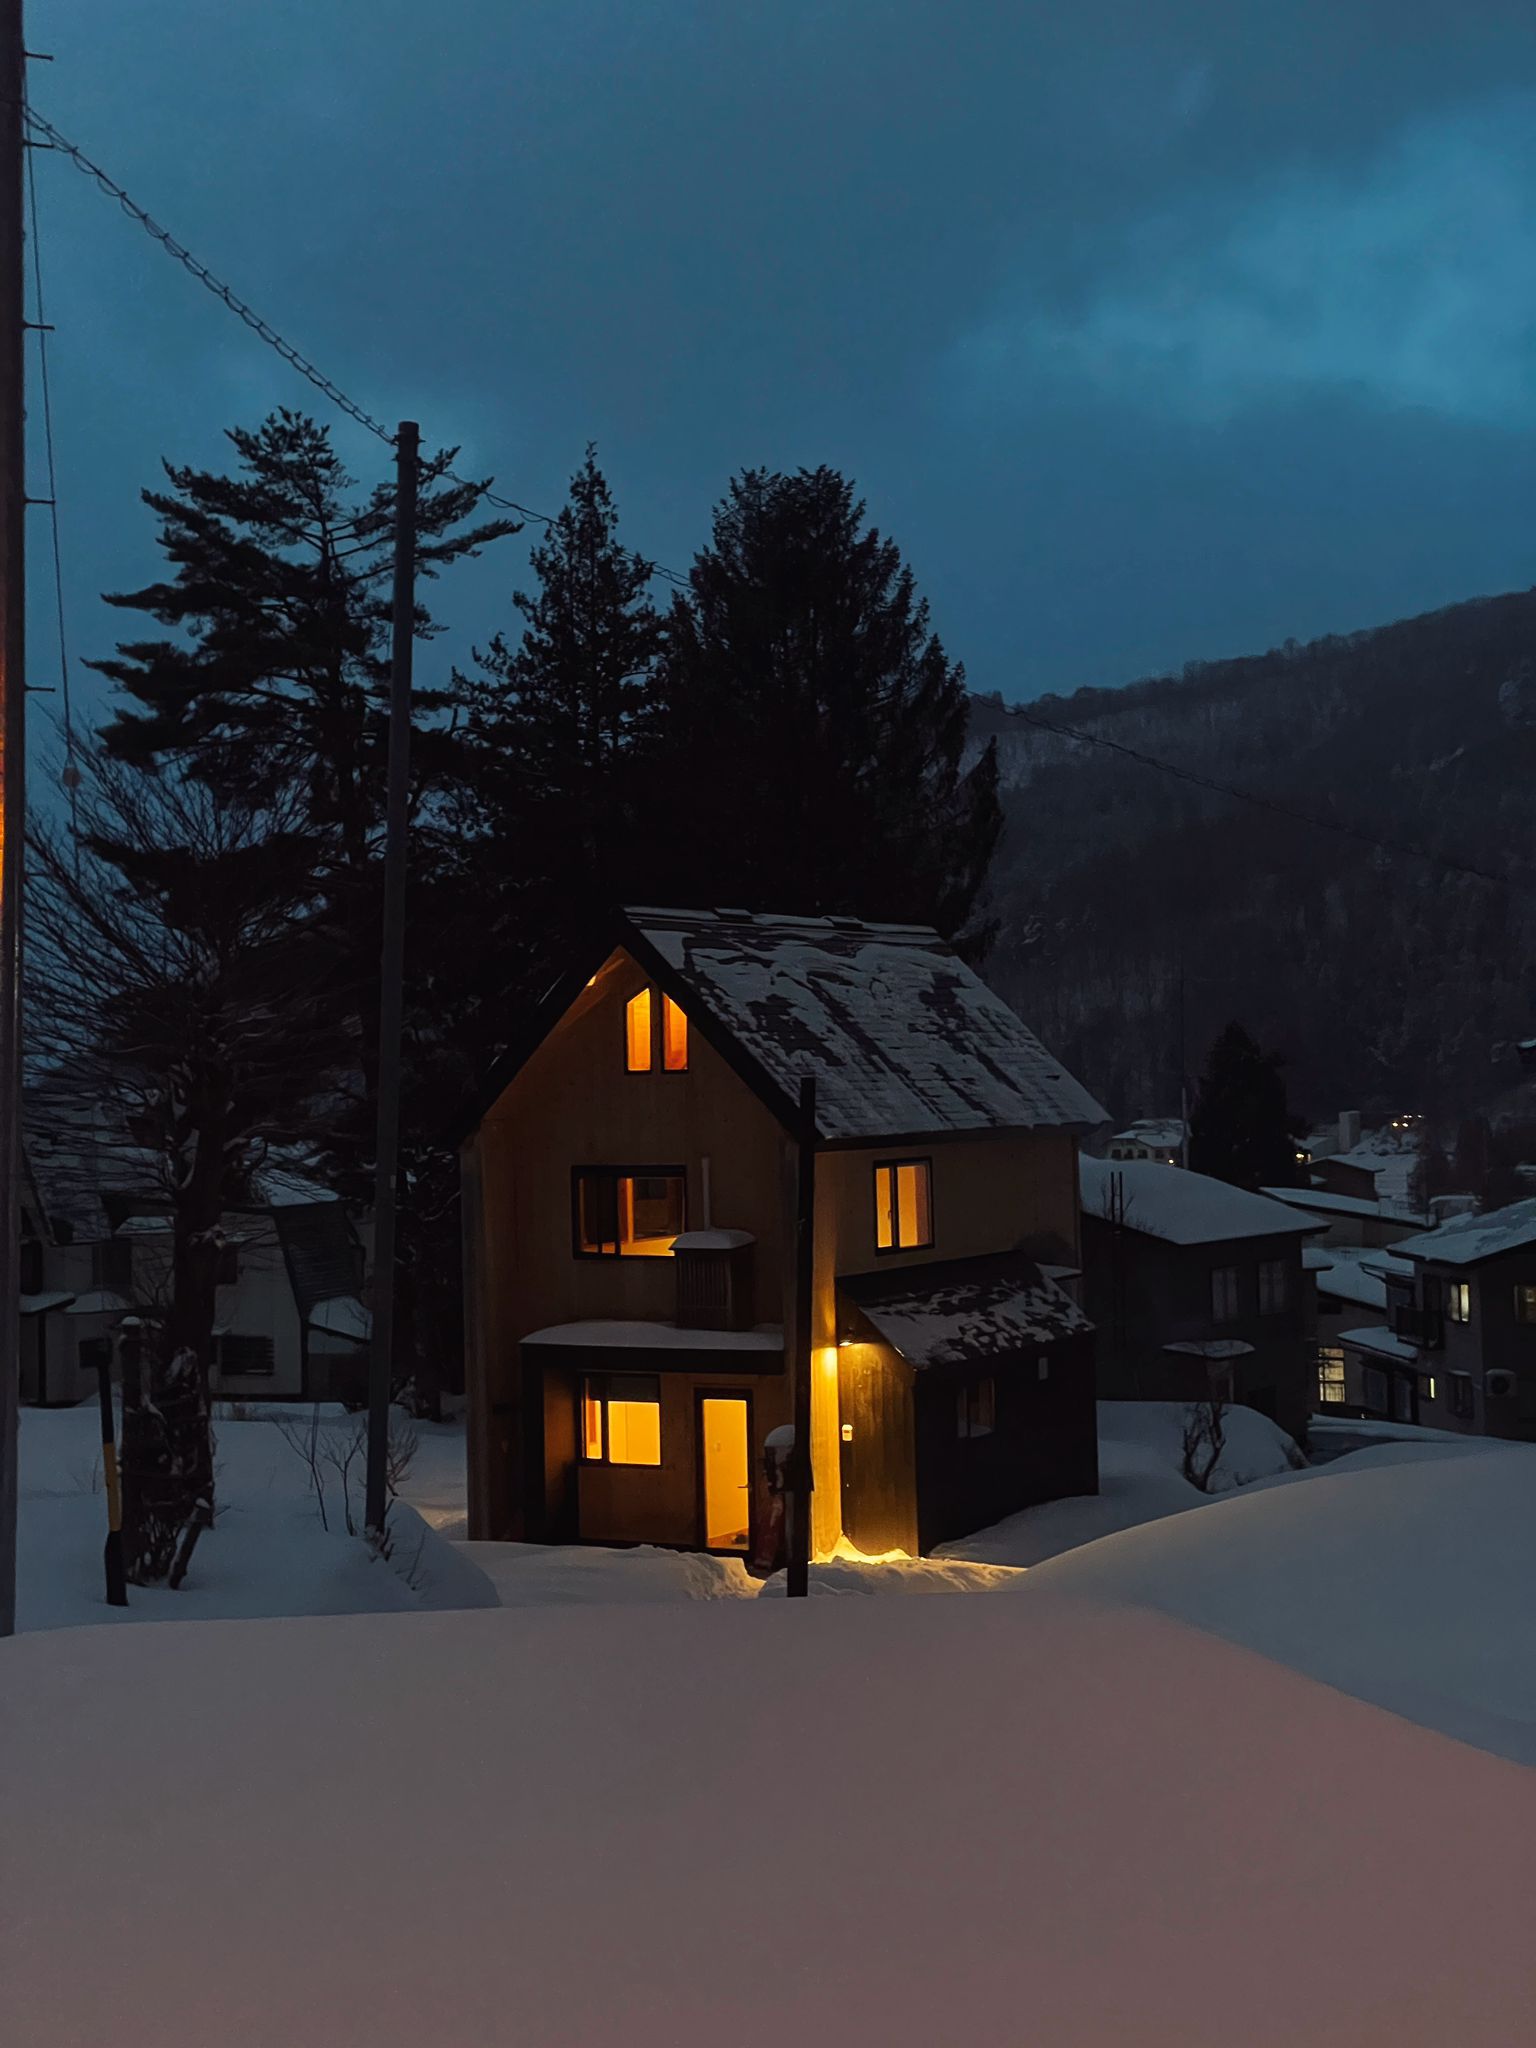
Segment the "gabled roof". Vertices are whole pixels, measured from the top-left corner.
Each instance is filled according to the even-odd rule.
[[[1536,1198],[1527,1198],[1497,1210],[1481,1214],[1455,1217],[1433,1230],[1400,1241],[1393,1247],[1399,1256],[1416,1261],[1429,1260],[1461,1266],[1469,1266],[1536,1243]]]
[[[1189,1170],[1152,1161],[1094,1159],[1084,1156],[1079,1161],[1083,1213],[1091,1218],[1111,1219],[1113,1181],[1118,1176],[1124,1192],[1122,1223],[1128,1229],[1178,1245],[1195,1245],[1266,1236],[1299,1235],[1322,1228],[1281,1202]]]
[[[1091,1330],[1093,1325],[1072,1298],[1021,1252],[937,1262],[837,1279],[838,1293],[858,1308],[881,1336],[914,1368],[1022,1361],[1024,1352]]]
[[[1415,1219],[1410,1216],[1396,1216],[1376,1200],[1340,1194],[1317,1188],[1268,1187],[1262,1193],[1297,1210],[1308,1210],[1323,1215],[1380,1219],[1387,1222],[1398,1221],[1410,1226]]]
[[[1104,1121],[1104,1111],[1003,1002],[931,928],[842,919],[634,909],[624,915],[646,950],[669,970],[788,1102],[796,1100],[802,1079],[816,1079],[818,1133],[827,1140],[849,1140],[1001,1128],[1090,1127]]]
[[[998,1130],[1092,1128],[1106,1113],[1014,1014],[932,928],[750,913],[635,908],[624,911],[597,947],[555,986],[516,1045],[497,1063],[479,1107],[483,1115],[552,1028],[594,969],[616,946],[626,950],[689,1015],[690,1022],[790,1129],[796,1127],[801,1082],[815,1079],[818,1137],[827,1143],[871,1142]]]

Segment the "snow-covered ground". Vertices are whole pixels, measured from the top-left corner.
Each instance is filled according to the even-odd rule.
[[[0,1998],[7,2048],[336,2048],[480,2048],[512,2040],[549,2048],[758,2048],[878,2040],[884,2048],[1108,2048],[1509,2048],[1530,2038],[1529,1900],[1536,1877],[1536,1774],[1363,1703],[1168,1614],[1048,1580],[1048,1567],[1002,1598],[529,1609],[55,1632],[5,1644],[0,1702]],[[1135,1544],[1243,1517],[1241,1497],[1099,1546]],[[1301,1484],[1251,1504],[1299,1499]]]

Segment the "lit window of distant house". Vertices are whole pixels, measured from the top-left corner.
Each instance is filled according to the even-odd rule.
[[[1454,1373],[1450,1377],[1451,1410],[1454,1416],[1463,1419],[1472,1419],[1475,1411],[1473,1384],[1470,1374]]]
[[[662,1064],[665,1072],[686,1072],[688,1064],[688,1025],[686,1015],[670,996],[662,996]]]
[[[1445,1288],[1445,1316],[1451,1323],[1470,1324],[1471,1315],[1470,1282],[1448,1282]]]
[[[1419,1388],[1421,1401],[1434,1401],[1436,1397],[1437,1382],[1434,1375],[1420,1375]]]
[[[1220,1323],[1236,1321],[1239,1315],[1239,1269],[1233,1265],[1212,1268],[1210,1279],[1211,1313],[1213,1321]]]
[[[1283,1259],[1261,1261],[1258,1270],[1258,1304],[1260,1313],[1266,1315],[1283,1313],[1290,1304],[1290,1270],[1288,1262]]]
[[[924,1160],[881,1163],[875,1167],[876,1248],[881,1251],[902,1250],[927,1247],[933,1244],[930,1161]]]
[[[674,1238],[685,1228],[685,1176],[681,1167],[616,1168],[577,1168],[574,1175],[574,1248],[579,1257],[669,1256]]]
[[[1514,1310],[1517,1323],[1528,1325],[1536,1324],[1536,1286],[1517,1284],[1514,1288]]]
[[[989,1377],[962,1386],[957,1392],[957,1435],[962,1438],[990,1436],[995,1431],[995,1381]]]
[[[583,1462],[635,1466],[659,1466],[661,1462],[660,1379],[655,1375],[607,1374],[587,1376],[582,1383],[581,1441]]]
[[[1320,1347],[1318,1357],[1318,1391],[1321,1404],[1342,1404],[1346,1399],[1346,1373],[1345,1354],[1340,1347]]]
[[[646,987],[628,1000],[625,1009],[626,1068],[630,1072],[650,1072],[653,1063],[651,991]]]

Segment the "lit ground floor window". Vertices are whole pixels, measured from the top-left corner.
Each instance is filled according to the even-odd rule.
[[[1345,1355],[1340,1347],[1320,1347],[1318,1355],[1318,1393],[1321,1404],[1341,1404],[1346,1400]]]

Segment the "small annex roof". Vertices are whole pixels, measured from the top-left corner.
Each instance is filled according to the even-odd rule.
[[[737,1046],[786,1104],[796,1104],[803,1079],[816,1080],[818,1135],[831,1142],[1037,1126],[1084,1130],[1105,1122],[1105,1112],[1013,1012],[932,928],[835,917],[814,918],[634,908],[623,915],[644,956],[664,964],[685,1007],[691,1003]]]
[[[1419,1353],[1416,1346],[1383,1326],[1371,1326],[1340,1333],[1335,1342],[1397,1362],[1413,1365],[1418,1363]]]
[[[970,1259],[934,1262],[837,1279],[838,1294],[860,1311],[884,1340],[915,1368],[1008,1363],[1027,1353],[1094,1327],[1073,1298],[1021,1252]]]
[[[1460,1266],[1469,1266],[1536,1243],[1536,1197],[1528,1198],[1487,1213],[1455,1217],[1434,1229],[1399,1241],[1394,1247],[1399,1256],[1416,1261],[1430,1260]]]
[[[1122,1222],[1127,1229],[1177,1245],[1194,1245],[1261,1236],[1299,1235],[1322,1227],[1278,1201],[1189,1170],[1152,1161],[1095,1159],[1084,1156],[1079,1160],[1082,1209],[1088,1217],[1109,1220],[1115,1207],[1113,1183],[1118,1176],[1123,1194]]]
[[[1366,1308],[1383,1309],[1386,1302],[1386,1283],[1369,1263],[1380,1256],[1358,1247],[1330,1246],[1321,1248],[1324,1263],[1314,1270],[1318,1295]]]
[[[522,1346],[612,1350],[660,1358],[687,1350],[782,1353],[784,1348],[783,1327],[764,1324],[745,1331],[683,1327],[673,1323],[632,1319],[591,1319],[541,1328],[520,1339]]]

